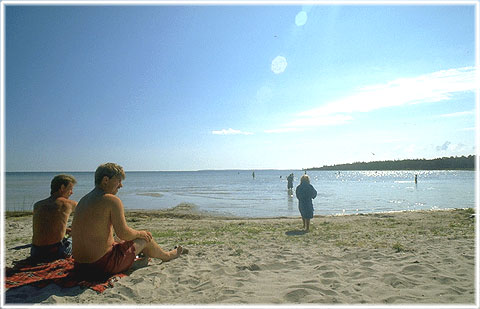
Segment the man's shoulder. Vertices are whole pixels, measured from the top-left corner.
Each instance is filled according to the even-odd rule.
[[[101,199],[105,200],[103,201],[116,202],[121,201],[119,197],[113,194],[109,194],[107,193],[103,195],[102,195]]]
[[[64,197],[60,197],[56,200],[58,204],[65,206],[76,206],[77,204],[77,202],[73,200]]]
[[[120,198],[115,195],[111,194],[103,194],[103,195],[99,197],[95,204],[98,204],[103,206],[104,207],[112,207],[120,205],[122,205]]]
[[[37,210],[51,209],[52,207],[56,207],[57,205],[54,200],[53,201],[50,197],[36,202],[33,206],[34,211]]]

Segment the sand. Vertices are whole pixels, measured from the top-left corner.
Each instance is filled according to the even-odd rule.
[[[29,286],[9,289],[6,293],[6,303],[65,304],[144,304],[155,305],[178,304],[402,304],[475,304],[475,218],[471,215],[474,210],[424,211],[346,216],[316,216],[312,221],[312,230],[308,233],[301,232],[301,218],[245,219],[216,217],[196,213],[186,206],[169,211],[127,211],[127,221],[133,228],[150,230],[159,244],[167,250],[180,243],[190,250],[188,254],[164,264],[159,260],[152,260],[148,266],[137,269],[128,276],[118,280],[113,287],[100,294],[92,290],[83,288],[61,288],[53,284],[41,289]],[[7,217],[5,225],[6,266],[11,266],[13,261],[28,257],[29,249],[12,250],[17,246],[29,244],[31,236],[31,215],[20,217]]]

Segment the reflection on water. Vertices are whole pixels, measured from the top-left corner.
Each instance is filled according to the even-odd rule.
[[[292,189],[288,189],[287,194],[288,195],[287,200],[288,208],[287,208],[289,212],[293,212],[293,191]]]
[[[157,172],[127,172],[123,185],[118,194],[127,209],[160,209],[171,208],[181,203],[189,203],[197,205],[199,210],[240,216],[257,217],[298,216],[298,202],[293,192],[304,172],[291,170],[256,170],[254,180],[251,171],[240,171]],[[471,171],[358,171],[354,172],[310,171],[311,184],[316,188],[318,195],[314,202],[315,214],[325,215],[332,214],[347,214],[392,211],[428,209],[462,208],[475,206],[474,195],[475,172]],[[6,208],[10,210],[31,209],[34,202],[49,196],[50,181],[57,173],[6,173]],[[94,173],[72,173],[78,181],[71,199],[78,200],[93,188]],[[286,177],[291,173],[295,173],[294,189],[289,195]],[[417,184],[413,181],[416,173],[418,179]]]

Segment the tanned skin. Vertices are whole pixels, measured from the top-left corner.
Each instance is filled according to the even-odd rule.
[[[68,218],[75,208],[78,203],[68,198],[73,194],[74,184],[70,182],[67,187],[62,184],[60,189],[49,197],[34,204],[33,217],[33,231],[32,244],[38,246],[44,246],[54,244],[59,242],[64,238],[66,233],[70,233],[71,229],[67,227]]]
[[[101,182],[90,192],[79,201],[72,224],[73,256],[76,262],[81,263],[91,263],[95,262],[105,255],[111,248],[114,241],[114,232],[119,239],[127,241],[133,240],[136,254],[143,252],[147,257],[160,258],[163,262],[176,258],[182,254],[182,246],[170,251],[165,251],[154,241],[151,232],[136,230],[128,226],[124,214],[124,207],[122,202],[116,195],[118,191],[122,186],[122,179],[116,176],[111,178],[104,176]]]

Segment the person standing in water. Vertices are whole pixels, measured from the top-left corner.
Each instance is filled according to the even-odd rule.
[[[293,188],[294,175],[292,172],[287,178],[287,188],[288,190],[292,190]]]
[[[301,177],[300,181],[300,185],[296,189],[296,196],[299,201],[299,210],[301,214],[303,223],[303,229],[308,232],[310,225],[310,221],[313,217],[313,204],[312,200],[317,196],[317,192],[314,187],[310,184],[310,180],[309,176],[305,174]]]
[[[292,172],[287,178],[287,189],[289,197],[293,197],[293,187],[294,175]]]

